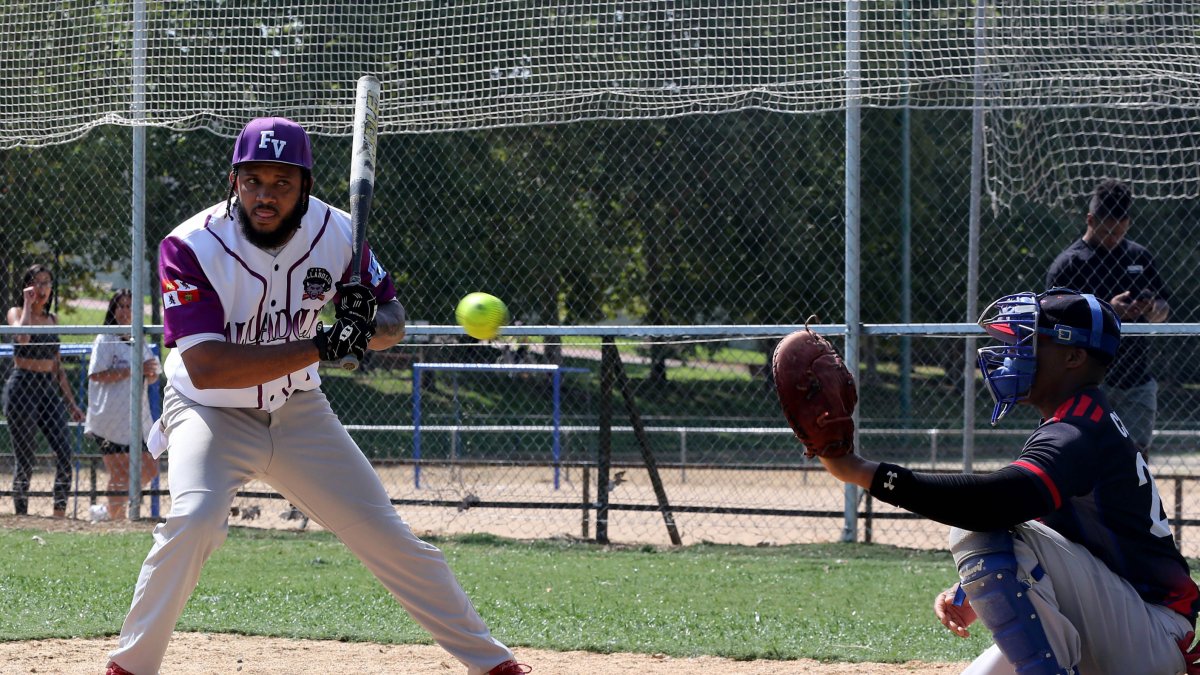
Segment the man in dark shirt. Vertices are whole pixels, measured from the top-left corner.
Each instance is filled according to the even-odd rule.
[[[1160,323],[1168,319],[1170,293],[1160,276],[1152,255],[1146,248],[1126,238],[1130,223],[1131,192],[1124,183],[1109,179],[1097,185],[1090,201],[1086,233],[1055,258],[1046,276],[1047,288],[1064,287],[1091,294],[1108,301],[1122,322]],[[1126,339],[1106,379],[1106,393],[1112,406],[1119,411],[1135,443],[1145,452],[1150,448],[1157,409],[1157,383],[1149,369],[1146,339]]]
[[[995,301],[979,322],[1001,344],[980,349],[979,366],[996,401],[992,421],[998,421],[1017,404],[1033,405],[1045,416],[1014,462],[987,474],[927,474],[853,455],[820,460],[837,479],[868,489],[873,497],[951,526],[950,543],[961,581],[935,599],[934,611],[945,627],[965,638],[968,626],[978,618],[992,633],[995,644],[972,663],[966,673],[1138,673],[1145,675],[1182,673],[1196,658],[1184,654],[1193,640],[1200,592],[1174,542],[1150,469],[1119,416],[1112,411],[1100,386],[1120,344],[1120,322],[1109,304],[1089,294],[1056,288],[1043,294],[1021,293]]]

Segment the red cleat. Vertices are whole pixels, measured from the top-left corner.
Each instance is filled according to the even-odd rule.
[[[111,660],[107,665],[105,675],[134,675]]]
[[[487,675],[521,675],[532,672],[532,667],[524,664],[520,664],[513,660],[508,660],[498,665],[488,672]]]

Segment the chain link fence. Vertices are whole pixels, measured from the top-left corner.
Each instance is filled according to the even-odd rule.
[[[786,96],[739,99],[716,111],[682,105],[611,116],[506,117],[475,99],[459,100],[461,125],[422,126],[394,109],[381,137],[370,243],[394,278],[412,328],[401,346],[372,355],[359,372],[325,371],[323,388],[364,453],[374,462],[403,516],[419,531],[639,542],[788,543],[853,539],[913,546],[945,546],[943,528],[847,492],[809,459],[784,425],[769,377],[769,356],[778,340],[813,316],[842,349],[846,318],[846,118],[840,85],[800,106]],[[1136,195],[1131,238],[1152,250],[1170,290],[1172,331],[1145,337],[1159,385],[1157,434],[1149,457],[1186,554],[1200,554],[1190,528],[1200,523],[1194,489],[1200,376],[1193,228],[1199,207],[1195,189],[1168,189],[1120,160],[1134,142],[1108,152],[1096,138],[1058,165],[1080,169],[1068,176],[1032,160],[1061,155],[1063,129],[1096,129],[1085,108],[998,96],[978,138],[971,103],[974,3],[945,11],[921,10],[909,81],[885,68],[890,84],[865,92],[861,126],[859,266],[861,453],[928,470],[987,470],[1012,458],[1037,420],[1025,409],[990,429],[988,395],[969,381],[967,329],[945,331],[1000,294],[1045,289],[1047,268],[1058,253],[1083,233],[1090,185],[1106,174],[1131,181]],[[17,306],[24,269],[38,262],[54,269],[60,325],[64,368],[81,404],[86,400],[87,346],[101,329],[107,299],[131,279],[131,129],[95,121],[83,129],[56,129],[63,142],[37,142],[25,124],[0,153],[0,297]],[[280,113],[314,123],[315,195],[345,208],[349,157],[349,90],[310,109],[253,79],[222,95],[238,100],[239,113],[212,123],[168,116],[146,129],[145,278],[154,279],[156,243],[180,221],[225,197],[232,135],[251,114]],[[514,325],[500,340],[478,344],[450,325],[458,298],[482,289],[506,300]],[[69,514],[82,519],[106,488],[105,472],[94,447],[72,423],[73,475]],[[235,524],[289,528],[311,526],[266,484],[251,483],[236,503]],[[804,49],[784,50],[742,78],[750,91],[786,62],[818,64],[815,13],[810,21],[778,24]],[[50,514],[54,459],[42,444],[30,512]],[[1175,102],[1168,131],[1146,142],[1165,146],[1198,131],[1189,101]],[[628,387],[604,383],[606,337]],[[214,78],[236,69],[214,52],[197,59]],[[192,30],[183,12],[152,24],[152,32]],[[262,29],[273,49],[303,22]],[[1196,21],[1189,6],[1159,2],[1176,22]],[[145,295],[147,324],[162,323],[156,290]],[[11,437],[0,432],[0,472],[12,468]],[[144,511],[165,516],[170,502],[160,489]],[[927,75],[938,62],[956,79],[937,87]],[[522,78],[519,57],[494,88]],[[1034,126],[1056,129],[1052,142],[1036,143]],[[444,113],[451,103],[430,92],[425,102]],[[904,25],[899,5],[886,4],[897,32]],[[401,111],[421,110],[422,102],[405,94]],[[239,34],[239,50],[257,44],[250,30]],[[0,375],[8,378],[11,352],[0,352]],[[160,87],[149,107],[171,108]],[[385,78],[385,90],[409,92],[400,80]],[[955,29],[939,44],[938,20]],[[1039,123],[1009,111],[1037,110]],[[469,59],[450,69],[466,79]],[[610,95],[624,87],[595,80]],[[837,2],[819,14],[841,17]],[[987,60],[995,75],[1005,58]]]

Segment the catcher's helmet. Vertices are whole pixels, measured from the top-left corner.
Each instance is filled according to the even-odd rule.
[[[984,311],[978,323],[991,336],[1004,344],[978,349],[978,364],[995,402],[991,423],[995,424],[1009,412],[1014,405],[1027,400],[1036,370],[1037,335],[1046,336],[1055,343],[1082,347],[1101,363],[1108,365],[1116,355],[1120,343],[1121,323],[1109,303],[1094,296],[1063,288],[1055,288],[1040,294],[1026,292],[1005,296],[997,300]]]
[[[313,165],[311,146],[308,134],[299,124],[289,119],[280,117],[267,117],[253,119],[243,129],[236,140],[231,163],[235,167],[246,162],[273,162],[298,166],[311,172]]]

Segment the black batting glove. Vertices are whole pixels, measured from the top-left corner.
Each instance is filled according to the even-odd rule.
[[[374,332],[374,327],[352,318],[338,318],[333,324],[327,327],[322,323],[318,322],[313,340],[318,350],[320,361],[339,362],[344,357],[351,354],[361,361],[365,356],[369,341]]]
[[[361,284],[345,284],[338,282],[336,286],[338,296],[335,302],[335,314],[338,319],[347,318],[355,319],[374,328],[377,309],[377,301],[370,289]]]

